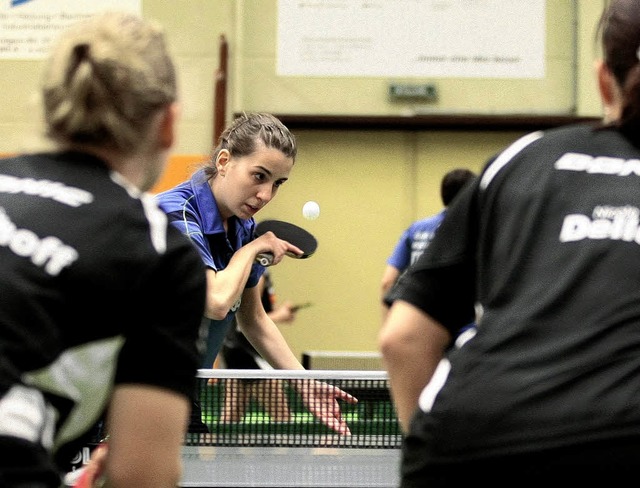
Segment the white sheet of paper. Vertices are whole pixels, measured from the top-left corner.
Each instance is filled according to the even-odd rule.
[[[545,73],[545,0],[278,0],[277,55],[277,74],[281,76],[317,76],[321,77],[366,76],[521,78],[543,78]]]
[[[141,0],[0,0],[0,59],[42,59],[47,56],[52,40],[57,36],[59,32],[75,22],[101,11],[110,10],[123,10],[141,14],[142,10]]]

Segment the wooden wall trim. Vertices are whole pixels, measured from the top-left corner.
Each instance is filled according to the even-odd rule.
[[[567,115],[485,115],[467,114],[445,115],[393,116],[361,116],[275,114],[290,130],[373,130],[416,131],[431,130],[466,131],[528,131],[552,128],[573,123],[588,122],[598,122],[601,118],[593,117],[583,117]]]

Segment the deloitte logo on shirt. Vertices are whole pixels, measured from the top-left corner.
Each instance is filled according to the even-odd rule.
[[[640,243],[640,208],[629,206],[620,207],[604,206],[599,206],[594,209],[592,217],[580,214],[572,214],[565,216],[559,238],[561,242],[571,242],[586,239],[606,239]]]

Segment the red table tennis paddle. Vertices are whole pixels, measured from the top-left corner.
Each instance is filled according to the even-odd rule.
[[[311,256],[317,249],[318,243],[315,237],[308,231],[294,224],[278,220],[265,220],[257,224],[256,229],[256,236],[260,236],[269,231],[273,232],[278,238],[289,242],[304,251],[302,255],[298,255],[290,253],[289,256],[301,259],[305,259]],[[263,266],[268,266],[272,264],[274,256],[270,253],[261,253],[255,259]]]

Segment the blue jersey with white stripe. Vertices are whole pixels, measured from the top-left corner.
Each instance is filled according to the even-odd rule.
[[[207,267],[217,271],[225,269],[236,251],[254,239],[255,223],[254,219],[240,219],[234,216],[229,219],[228,225],[230,232],[226,233],[217,204],[204,171],[200,169],[188,180],[156,196],[160,208],[166,212],[171,224],[187,236],[196,247],[203,261]],[[240,304],[240,300],[231,309],[223,320],[204,319],[208,324],[207,350],[202,364],[202,368],[211,368],[214,361],[221,347],[223,339]],[[247,289],[256,286],[265,268],[260,265],[254,264],[246,285]]]

